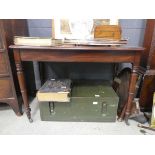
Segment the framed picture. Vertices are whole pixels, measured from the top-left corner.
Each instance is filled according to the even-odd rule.
[[[55,39],[89,39],[93,38],[93,35],[95,26],[100,25],[118,25],[118,19],[92,19],[84,20],[66,19],[52,19],[52,38]]]

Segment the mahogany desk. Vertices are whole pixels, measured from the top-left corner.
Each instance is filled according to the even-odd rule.
[[[129,92],[125,114],[125,118],[128,119],[129,115],[130,115],[132,102],[134,95],[135,88],[136,82],[138,75],[138,70],[142,51],[145,49],[141,47],[113,47],[91,46],[75,46],[71,45],[69,46],[47,47],[26,46],[22,46],[12,45],[9,47],[12,48],[14,53],[15,62],[16,66],[18,79],[22,96],[26,113],[28,118],[30,122],[32,122],[31,115],[31,110],[29,105],[27,91],[25,81],[24,72],[22,66],[22,61],[42,61],[47,62],[45,61],[56,62],[89,62],[96,63],[94,62],[115,63],[119,63],[128,62],[133,64],[132,74],[131,75],[129,88]]]

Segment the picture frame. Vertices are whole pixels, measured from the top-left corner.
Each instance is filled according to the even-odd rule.
[[[95,26],[100,25],[118,25],[119,23],[118,19],[92,19],[84,20],[66,19],[52,19],[52,39],[92,39],[93,37],[94,30]]]

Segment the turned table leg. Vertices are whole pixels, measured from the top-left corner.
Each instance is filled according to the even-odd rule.
[[[138,76],[137,67],[133,67],[132,73],[130,79],[129,88],[129,92],[127,102],[125,114],[125,118],[124,119],[127,125],[129,125],[128,120],[129,117],[131,113],[132,103],[133,100],[135,95],[136,85],[137,80]]]
[[[15,63],[16,65],[17,75],[19,83],[20,89],[22,96],[25,110],[28,118],[30,122],[34,122],[33,121],[31,117],[31,110],[29,105],[27,92],[26,87],[24,74],[21,61],[20,54],[19,50],[15,49],[14,52]]]

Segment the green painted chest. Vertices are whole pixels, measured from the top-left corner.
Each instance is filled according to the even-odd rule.
[[[41,120],[46,121],[65,121],[94,122],[115,122],[117,113],[118,101],[118,97],[108,82],[92,82],[88,81],[90,82],[75,82],[72,89],[70,102],[60,103],[62,102],[41,102],[39,103]]]

